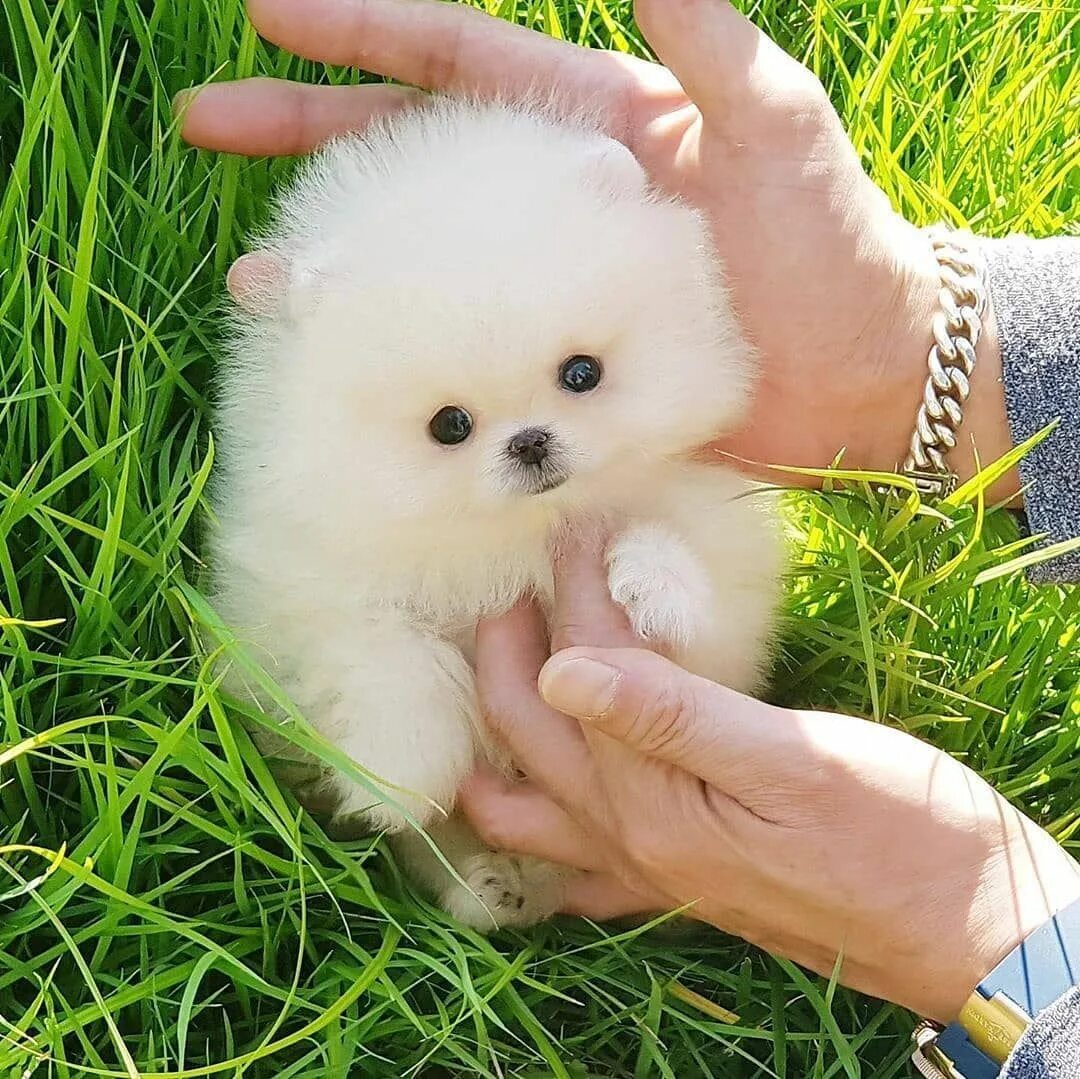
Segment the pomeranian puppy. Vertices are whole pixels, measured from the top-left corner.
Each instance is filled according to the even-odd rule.
[[[542,108],[441,99],[322,149],[281,197],[275,222],[229,273],[237,324],[221,383],[212,561],[217,609],[319,733],[386,784],[386,802],[330,767],[304,772],[300,753],[283,739],[263,739],[263,748],[283,761],[302,798],[330,805],[335,819],[393,833],[404,866],[454,917],[477,928],[531,924],[557,911],[565,878],[553,866],[488,850],[453,810],[455,793],[480,756],[501,762],[479,716],[472,666],[476,623],[528,595],[551,600],[553,541],[582,522],[602,522],[614,537],[606,554],[611,593],[639,634],[692,670],[745,692],[760,687],[779,590],[782,557],[774,518],[733,471],[693,460],[692,451],[737,421],[750,387],[750,354],[738,331],[704,222],[693,209],[656,191],[629,150],[586,121]],[[412,814],[468,886],[462,888],[407,820]]]

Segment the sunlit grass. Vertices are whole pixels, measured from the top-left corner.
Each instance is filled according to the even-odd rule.
[[[0,38],[0,812],[0,1070],[15,1075],[403,1076],[633,1077],[906,1076],[906,1014],[831,986],[717,933],[673,940],[568,922],[490,941],[453,927],[405,887],[378,843],[333,843],[279,790],[190,643],[198,586],[200,504],[212,461],[207,397],[222,271],[288,163],[245,162],[185,151],[173,132],[168,100],[186,84],[251,72],[348,79],[265,49],[246,27],[237,1],[7,0]],[[936,517],[850,483],[827,494],[792,496],[793,571],[787,644],[775,691],[782,700],[852,710],[905,726],[964,757],[1068,843],[1080,822],[1080,678],[1078,594],[1028,588],[1010,566],[1028,550],[1007,515],[983,512],[976,490]],[[821,74],[872,174],[910,218],[964,222],[985,233],[1056,233],[1075,227],[1080,191],[1080,13],[1075,4],[940,4],[762,0],[753,17]],[[488,2],[488,10],[589,45],[641,51],[627,2]]]

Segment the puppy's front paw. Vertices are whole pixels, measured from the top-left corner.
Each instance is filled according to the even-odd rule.
[[[682,649],[690,645],[708,614],[711,584],[697,559],[681,540],[658,526],[637,526],[620,535],[610,547],[607,558],[609,590],[614,601],[624,608],[636,633],[647,641]]]
[[[561,906],[563,873],[553,865],[536,859],[491,852],[484,852],[470,857],[459,869],[468,889],[463,888],[455,881],[448,885],[442,897],[442,906],[461,923],[482,931],[490,931],[496,928],[529,926],[550,918]]]

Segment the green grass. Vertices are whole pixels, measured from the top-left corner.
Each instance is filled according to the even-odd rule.
[[[0,32],[0,877],[0,1075],[497,1077],[838,1077],[906,1075],[906,1014],[813,978],[719,933],[677,942],[568,922],[489,940],[455,928],[406,889],[379,843],[333,843],[277,788],[191,644],[202,494],[212,460],[206,390],[214,363],[221,274],[287,163],[243,162],[184,150],[171,127],[170,95],[215,73],[350,78],[267,51],[245,26],[238,0],[5,0]],[[783,700],[853,710],[908,727],[963,757],[1069,844],[1080,822],[1080,593],[1028,589],[1015,569],[1025,549],[1008,517],[984,513],[975,490],[939,518],[848,488],[791,498],[795,562],[787,653],[776,683]],[[904,0],[762,0],[753,16],[822,75],[873,175],[912,219],[967,221],[980,232],[1061,233],[1077,220],[1080,189],[1080,9],[1077,0],[947,6]],[[497,13],[602,47],[641,49],[625,0],[488,3]]]

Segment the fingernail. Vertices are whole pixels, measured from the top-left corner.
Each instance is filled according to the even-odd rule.
[[[173,116],[178,117],[188,108],[192,100],[197,96],[198,90],[194,88],[187,88],[177,92],[172,99],[171,106]]]
[[[580,719],[598,719],[606,715],[612,706],[621,672],[617,669],[588,657],[575,656],[562,659],[555,657],[546,664],[540,673],[538,685],[542,697],[557,710]]]

